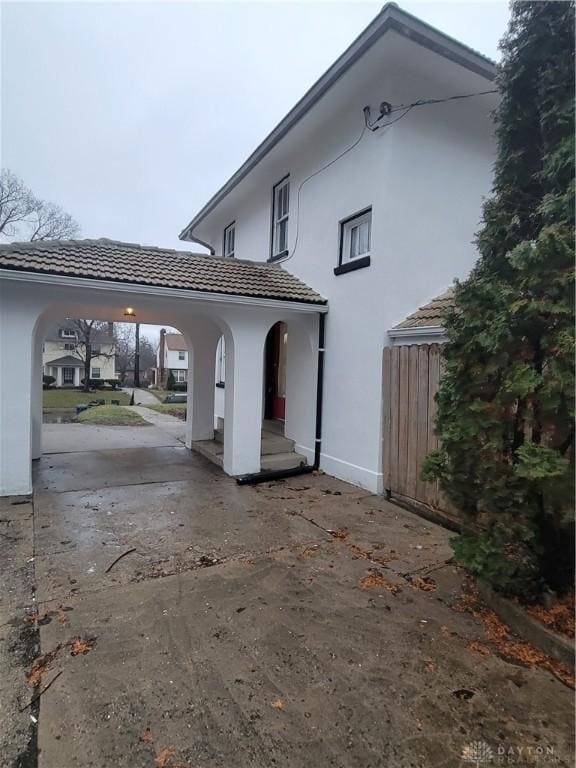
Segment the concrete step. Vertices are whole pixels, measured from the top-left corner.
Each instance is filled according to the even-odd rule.
[[[294,441],[276,433],[263,429],[262,434],[261,455],[270,455],[293,452],[294,448]],[[215,430],[214,435],[214,441],[223,445],[224,437],[222,430]]]
[[[193,441],[193,449],[210,460],[217,465],[221,467],[223,466],[223,444],[220,443],[214,440],[207,440],[203,441]]]
[[[266,455],[261,457],[261,470],[279,470],[296,468],[296,467],[307,464],[306,456],[293,452],[290,452]]]

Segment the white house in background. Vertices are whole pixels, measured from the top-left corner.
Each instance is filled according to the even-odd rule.
[[[47,329],[42,351],[43,374],[55,378],[54,387],[79,387],[84,376],[85,346],[82,342],[82,337],[72,321],[67,320],[54,323]],[[113,334],[113,323],[108,323],[105,329],[92,330],[91,337],[92,355],[90,377],[94,379],[115,379],[115,346]]]
[[[377,492],[383,491],[382,376],[383,347],[392,343],[387,333],[415,309],[445,289],[455,277],[465,277],[478,257],[472,241],[480,223],[482,198],[490,192],[495,146],[490,115],[497,103],[494,62],[398,8],[391,2],[382,11],[185,227],[180,239],[206,245],[215,256],[272,263],[300,278],[327,299],[320,467],[330,474]],[[264,416],[285,421],[285,435],[295,440],[296,450],[312,459],[315,445],[298,406],[286,400],[286,388],[297,391],[302,362],[290,352],[290,329],[280,322],[270,333],[266,347]]]

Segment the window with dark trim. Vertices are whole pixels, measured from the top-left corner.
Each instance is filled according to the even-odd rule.
[[[223,256],[228,257],[234,257],[235,253],[235,222],[233,222],[224,229],[223,242]]]
[[[365,267],[370,266],[372,209],[368,208],[340,222],[339,253],[339,263],[333,272],[337,275]]]
[[[271,245],[271,260],[282,258],[288,254],[288,232],[289,210],[289,196],[290,180],[288,175],[273,187],[272,204],[272,222]]]

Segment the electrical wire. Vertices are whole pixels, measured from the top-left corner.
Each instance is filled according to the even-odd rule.
[[[300,182],[297,192],[296,227],[296,234],[293,248],[291,253],[283,259],[278,259],[279,263],[284,263],[294,256],[297,249],[299,237],[299,226],[300,194],[303,187],[307,182],[330,167],[360,144],[367,130],[373,132],[390,126],[400,121],[416,107],[443,103],[486,95],[498,93],[498,89],[490,90],[466,94],[461,94],[439,99],[421,99],[409,104],[391,105],[385,102],[381,105],[387,109],[371,124],[369,119],[370,107],[364,107],[364,125],[357,139],[344,151]],[[389,115],[402,110],[401,115],[385,123],[378,122]]]
[[[355,148],[360,143],[366,132],[368,125],[367,127],[366,121],[357,139],[346,149],[336,157],[301,181],[298,187],[297,194],[296,225],[296,234],[293,248],[291,253],[283,259],[279,260],[280,263],[284,263],[294,256],[297,248],[299,236],[299,222],[300,200],[300,194],[303,186],[310,180],[331,166]]]

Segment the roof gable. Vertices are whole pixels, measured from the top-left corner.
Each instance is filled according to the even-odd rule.
[[[268,154],[362,56],[391,29],[408,39],[491,81],[496,77],[496,65],[492,60],[403,10],[394,1],[385,4],[379,14],[334,63],[305,94],[240,167],[183,229],[179,236],[181,240],[189,240],[208,247],[213,252],[212,247],[193,236],[193,230]]]
[[[187,346],[185,338],[182,334],[172,333],[165,333],[165,340],[166,346],[169,350],[176,351],[187,351]]]

